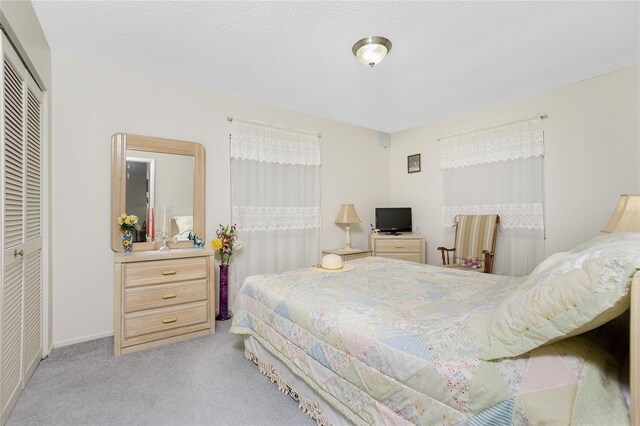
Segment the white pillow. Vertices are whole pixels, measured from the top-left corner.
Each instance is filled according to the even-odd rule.
[[[520,355],[542,345],[593,329],[623,313],[629,306],[629,293],[631,277],[640,266],[640,233],[626,233],[602,234],[566,253],[558,253],[545,261],[528,276],[520,287],[500,304],[488,327],[489,345],[482,354],[482,359],[489,360]]]
[[[176,223],[178,227],[178,233],[181,234],[187,233],[193,231],[193,216],[174,216],[173,218]]]
[[[570,252],[559,252],[550,256],[544,260],[532,271],[530,275],[538,274],[543,272],[548,269],[562,262],[569,260],[574,254]]]

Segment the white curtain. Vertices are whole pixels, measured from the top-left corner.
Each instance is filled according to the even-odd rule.
[[[527,275],[544,257],[543,170],[544,140],[541,118],[531,119],[487,130],[441,139],[441,167],[443,171],[443,225],[447,231],[445,237],[453,241],[454,236],[452,228],[456,214],[500,214],[500,220],[495,254],[494,273],[509,275]]]
[[[234,118],[232,122],[231,147],[231,219],[237,226],[238,235],[244,247],[235,253],[231,262],[234,272],[229,291],[229,302],[232,306],[243,280],[250,275],[277,272],[307,266],[318,263],[320,251],[320,151],[317,132],[288,129],[276,126]]]

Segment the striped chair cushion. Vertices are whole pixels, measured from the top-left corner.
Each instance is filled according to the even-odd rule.
[[[484,256],[482,252],[484,250],[492,251],[497,222],[497,215],[458,215],[457,219],[456,240],[456,248],[454,256],[455,264],[460,264],[469,257],[475,257],[484,267]]]

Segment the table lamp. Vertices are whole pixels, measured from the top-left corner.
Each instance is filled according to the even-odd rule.
[[[601,231],[607,233],[620,232],[640,231],[640,195],[621,194],[618,204],[615,211],[608,222]]]
[[[338,215],[335,221],[336,224],[346,224],[346,234],[345,247],[342,249],[348,251],[354,250],[351,247],[350,228],[350,224],[356,223],[360,223],[361,221],[357,214],[353,204],[342,204]]]

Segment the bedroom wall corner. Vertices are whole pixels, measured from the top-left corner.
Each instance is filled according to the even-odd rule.
[[[54,87],[58,95],[54,101],[53,197],[54,259],[56,267],[54,301],[53,339],[56,347],[108,335],[113,332],[113,254],[109,244],[110,210],[110,137],[117,131],[200,142],[206,147],[206,240],[212,239],[219,223],[230,221],[230,198],[229,133],[232,127],[225,117],[234,116],[319,132],[322,158],[321,181],[322,248],[341,247],[344,243],[344,228],[333,224],[341,203],[354,203],[363,222],[352,228],[353,246],[367,247],[369,224],[373,222],[374,207],[389,203],[389,152],[379,145],[377,131],[338,122],[149,75],[58,53],[53,53]],[[70,232],[70,220],[79,220],[84,228],[77,232]],[[69,252],[69,243],[81,245]]]
[[[453,246],[445,237],[441,222],[442,192],[442,174],[440,170],[440,144],[437,138],[456,133],[491,126],[540,113],[549,115],[543,122],[545,141],[545,203],[546,255],[565,250],[596,235],[607,222],[621,193],[640,193],[640,66],[636,65],[528,97],[392,134],[390,175],[392,204],[414,206],[414,223],[420,227],[427,240],[427,263],[437,265],[442,263],[436,248],[441,245]],[[406,156],[417,153],[422,153],[422,173],[406,174]],[[479,182],[470,182],[469,191]]]

